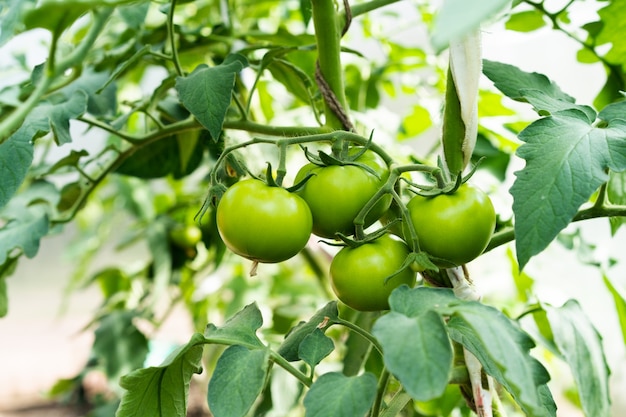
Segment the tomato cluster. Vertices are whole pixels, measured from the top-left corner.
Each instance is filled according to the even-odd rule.
[[[387,214],[392,200],[391,194],[387,193],[373,204],[373,198],[383,187],[390,175],[389,168],[376,153],[369,150],[355,155],[348,163],[324,165],[309,163],[298,171],[294,182],[302,186],[292,192],[273,184],[269,185],[259,179],[246,179],[236,183],[226,190],[217,205],[216,219],[219,233],[227,247],[236,254],[259,263],[274,263],[284,261],[294,256],[304,248],[312,234],[325,238],[345,238],[355,233],[355,219],[361,218],[363,228],[370,226]],[[388,298],[392,290],[401,285],[413,286],[416,281],[416,272],[424,269],[408,260],[412,252],[426,252],[434,265],[443,268],[464,264],[474,259],[482,253],[490,240],[495,226],[495,212],[489,197],[477,188],[464,184],[450,194],[443,193],[432,197],[415,196],[408,202],[398,235],[405,240],[387,234],[371,239],[351,241],[334,256],[330,266],[330,283],[337,297],[348,306],[361,311],[373,311],[389,309]],[[405,242],[412,242],[413,249]]]

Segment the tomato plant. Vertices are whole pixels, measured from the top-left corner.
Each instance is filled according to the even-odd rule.
[[[310,207],[313,217],[313,233],[320,237],[333,238],[339,233],[351,236],[354,232],[354,220],[363,208],[385,182],[389,174],[387,167],[378,155],[368,150],[353,162],[357,164],[362,164],[370,168],[374,172],[369,172],[364,168],[354,164],[321,166],[311,163],[304,166],[300,169],[295,179],[296,184],[311,174],[311,177],[298,192]],[[382,216],[391,203],[391,197],[387,195],[378,201],[369,211],[364,220],[364,227],[370,226]]]
[[[554,417],[575,408],[587,417],[626,416],[618,375],[626,374],[622,346],[626,341],[626,308],[623,240],[626,215],[626,57],[622,45],[626,10],[621,1],[505,0],[426,1],[370,0],[228,1],[224,0],[0,0],[0,318],[13,322],[3,340],[21,341],[20,361],[51,353],[34,345],[22,318],[41,311],[20,299],[53,301],[52,288],[67,296],[97,287],[92,313],[79,327],[94,334],[84,367],[52,387],[53,397],[90,401],[90,415],[128,417],[207,415],[227,417],[291,415],[313,417],[471,416]],[[84,398],[92,371],[107,378],[106,392]],[[53,280],[58,258],[70,255],[73,272]],[[45,380],[18,363],[21,375],[1,374],[6,379]],[[45,271],[46,286],[27,279],[42,275],[23,270],[24,265]],[[497,217],[487,197],[465,182],[487,187],[498,209]],[[0,355],[0,369],[16,361],[15,354]],[[558,51],[558,59],[539,61],[543,50]],[[564,49],[542,42],[557,34]],[[540,41],[524,49],[526,31]],[[255,279],[247,268],[264,261]],[[267,166],[267,183],[254,179]],[[44,294],[23,295],[26,286]]]
[[[257,179],[248,179],[236,183],[227,190],[221,198],[217,207],[217,225],[219,232],[227,247],[237,254],[249,259],[263,263],[282,262],[292,257],[304,248],[311,234],[312,222],[311,212],[305,202],[298,196],[282,188],[270,186]]]
[[[343,247],[334,257],[330,266],[330,278],[332,287],[339,300],[355,310],[368,311],[387,310],[389,306],[388,299],[392,291],[397,287],[404,284],[412,287],[415,283],[416,273],[404,263],[410,252],[408,246],[403,242],[386,235],[373,241],[354,248],[350,247]]]
[[[420,248],[436,258],[441,265],[460,265],[471,261],[479,256],[483,252],[490,240],[494,231],[496,220],[495,210],[489,197],[481,190],[465,183],[452,194],[442,194],[432,197],[414,196],[407,205],[411,220],[419,241]]]

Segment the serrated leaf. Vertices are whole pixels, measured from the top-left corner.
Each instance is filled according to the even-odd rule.
[[[445,49],[451,41],[457,40],[462,38],[468,33],[478,29],[481,23],[489,19],[509,5],[509,0],[495,0],[491,1],[473,0],[445,0],[435,19],[434,26],[431,35],[431,43],[437,53]]]
[[[223,326],[217,327],[213,324],[206,325],[205,336],[209,342],[213,343],[230,344],[238,344],[250,347],[262,347],[264,346],[256,334],[256,331],[261,327],[263,322],[261,313],[256,304],[250,304],[226,321]]]
[[[116,173],[146,179],[160,178],[168,175],[172,175],[176,178],[180,178],[190,174],[199,166],[202,160],[204,148],[203,141],[181,134],[178,136],[170,136],[162,138],[144,146],[140,147],[116,169]],[[192,135],[198,132],[190,132]]]
[[[94,332],[95,337],[93,346],[93,350],[96,356],[101,359],[105,366],[104,369],[109,380],[116,380],[122,375],[141,367],[149,351],[147,338],[138,330],[132,321],[139,315],[134,311],[114,311],[101,319],[99,327]]]
[[[620,290],[616,287],[608,276],[604,276],[603,278],[605,285],[609,290],[613,297],[615,303],[616,311],[622,334],[622,338],[625,346],[626,346],[626,295]]]
[[[604,57],[610,62],[625,66],[626,64],[626,46],[621,41],[624,31],[626,31],[626,19],[623,18],[626,16],[626,3],[618,1],[612,1],[597,12],[602,23],[601,29],[596,38],[596,45],[611,44],[611,48]]]
[[[601,337],[581,308],[577,301],[571,299],[558,309],[548,306],[544,306],[549,320],[557,347],[568,364],[574,377],[585,416],[602,417],[607,417],[611,416],[609,388],[609,370],[603,350]]]
[[[626,119],[626,100],[621,101],[609,104],[602,109],[598,114],[598,118],[607,122],[609,122],[615,119]]]
[[[97,72],[91,68],[83,70],[79,78],[55,93],[52,97],[63,96],[69,101],[73,95],[80,91],[87,95],[87,111],[94,116],[111,116],[115,114],[117,107],[117,97],[116,95],[117,89],[115,84],[107,84],[111,75],[105,72]]]
[[[511,99],[521,101],[526,101],[521,90],[537,90],[541,91],[551,98],[573,103],[575,99],[565,93],[553,82],[544,75],[534,72],[531,73],[525,72],[515,66],[498,62],[487,60],[483,60],[483,72],[494,84],[494,86]]]
[[[505,23],[505,27],[506,29],[525,33],[537,30],[545,26],[544,14],[538,10],[534,9],[511,14],[509,18]]]
[[[48,170],[48,174],[52,173],[58,170],[63,167],[72,166],[76,167],[78,165],[80,158],[90,155],[85,149],[79,151],[73,150],[70,151],[70,154],[60,159]]]
[[[9,40],[17,33],[23,29],[23,22],[22,15],[24,11],[29,9],[37,0],[9,0],[0,6],[0,46],[4,45]]]
[[[213,138],[219,138],[227,110],[231,102],[231,97],[234,86],[236,75],[248,64],[241,55],[231,55],[220,65],[213,67],[202,65],[198,66],[190,75],[176,78],[176,87],[182,103],[210,133]]]
[[[150,5],[150,0],[145,0],[141,1],[136,1],[128,5],[121,6],[117,9],[120,15],[124,20],[128,26],[136,30],[140,30],[143,25],[147,15]]]
[[[365,373],[359,376],[348,377],[340,373],[331,372],[323,375],[318,378],[304,397],[305,417],[347,417],[364,416],[370,408],[374,402],[377,382],[373,374]]]
[[[528,353],[535,344],[519,326],[496,309],[477,302],[461,300],[455,297],[451,289],[420,287],[415,288],[401,287],[393,291],[390,297],[391,314],[395,312],[409,317],[417,317],[431,311],[450,318],[447,324],[448,333],[452,339],[466,347],[478,358],[487,373],[493,376],[512,396],[529,416],[554,416],[554,405],[545,384],[550,378],[544,367]]]
[[[561,111],[571,109],[580,111],[587,117],[587,121],[590,123],[594,122],[596,118],[596,112],[591,107],[584,105],[578,105],[569,101],[552,97],[543,91],[532,89],[521,89],[520,93],[533,107],[535,111],[541,115],[555,114]]]
[[[569,110],[536,121],[521,132],[519,139],[525,142],[517,151],[518,156],[526,160],[526,167],[522,170],[515,173],[517,177],[510,191],[514,198],[513,209],[515,216],[515,229],[517,258],[522,270],[530,258],[545,249],[558,233],[570,223],[580,206],[587,201],[600,185],[608,180],[607,168],[618,172],[626,169],[626,120],[614,119],[605,129],[592,126],[579,111]]]
[[[313,369],[318,364],[334,350],[334,344],[332,340],[322,332],[319,328],[315,328],[313,332],[305,336],[299,346],[298,356]]]
[[[128,391],[123,396],[119,407],[116,413],[116,417],[152,417],[157,416],[182,417],[186,416],[188,394],[190,382],[193,374],[201,372],[201,362],[203,350],[203,344],[207,342],[202,334],[196,333],[186,345],[182,346],[170,355],[161,366],[141,369],[133,372],[121,378],[120,386]]]
[[[54,139],[59,146],[72,141],[69,129],[69,121],[83,115],[87,109],[88,98],[86,93],[82,90],[78,90],[71,95],[65,102],[57,104],[43,104],[41,110],[46,113],[49,120],[50,128],[54,135]]]
[[[451,289],[443,288],[418,287],[413,289],[406,286],[402,286],[395,289],[390,296],[389,301],[391,310],[409,317],[417,317],[429,311],[439,311],[442,313],[449,312],[449,308],[455,306],[463,301],[456,297]]]
[[[449,332],[451,338],[465,347],[481,362],[486,372],[502,385],[512,396],[528,416],[537,417],[549,416],[554,417],[556,413],[556,408],[546,385],[549,379],[549,375],[543,366],[529,354],[529,350],[535,345],[528,335],[521,330],[519,326],[505,316],[497,309],[475,302],[467,302],[455,308],[455,312],[447,323]]]
[[[409,317],[393,311],[377,320],[372,330],[373,334],[382,345],[384,362],[389,371],[400,381],[408,394],[417,401],[427,401],[441,396],[447,386],[453,358],[453,351],[441,316],[431,310],[417,316]]]
[[[27,29],[43,28],[49,30],[54,33],[60,33],[72,24],[82,15],[95,8],[103,6],[114,6],[120,4],[129,3],[135,0],[43,0],[38,3],[36,7],[32,7],[24,13],[23,21]]]
[[[325,329],[332,321],[338,317],[337,302],[333,301],[327,304],[321,309],[316,312],[307,322],[302,322],[290,330],[285,339],[278,349],[277,352],[288,361],[296,361],[300,359],[299,354],[299,347],[304,338],[315,331],[319,327]]]
[[[9,221],[0,231],[0,266],[5,263],[14,249],[19,249],[29,258],[34,257],[38,251],[41,238],[47,235],[50,223],[47,211],[40,205],[27,209],[21,218]]]
[[[239,345],[235,345],[226,349],[217,362],[215,369],[208,386],[208,402],[211,413],[216,417],[244,417],[253,405],[260,394],[267,378],[269,353],[266,349],[251,350]]]
[[[4,207],[19,188],[23,181],[33,160],[34,150],[33,145],[31,141],[32,137],[29,133],[27,127],[22,126],[6,141],[0,144],[0,208]]]

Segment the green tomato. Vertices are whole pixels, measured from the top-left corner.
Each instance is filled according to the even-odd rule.
[[[173,243],[178,246],[182,248],[191,248],[195,247],[198,242],[202,239],[202,232],[198,226],[192,225],[178,224],[171,229],[169,233],[170,238]]]
[[[331,263],[330,269],[331,285],[337,297],[344,303],[355,310],[364,311],[376,311],[389,309],[388,297],[394,289],[403,284],[413,287],[416,280],[416,273],[409,267],[400,270],[410,252],[408,246],[402,241],[393,238],[388,234],[380,238],[355,248],[345,247],[336,254]]]
[[[464,183],[455,193],[449,195],[443,194],[433,197],[414,196],[409,202],[407,207],[422,250],[437,258],[435,263],[439,266],[445,267],[464,264],[476,258],[483,252],[491,238],[495,227],[496,217],[492,202],[486,194],[477,188]]]
[[[302,181],[309,173],[313,175],[298,192],[310,207],[313,217],[313,234],[325,238],[334,238],[337,232],[351,236],[354,232],[354,220],[361,210],[385,182],[389,175],[388,169],[380,157],[372,151],[367,151],[356,161],[369,167],[379,175],[380,179],[364,169],[360,167],[352,165],[322,167],[312,164],[308,164],[302,167],[294,179],[296,183]],[[368,227],[379,219],[385,213],[391,202],[391,195],[386,195],[374,205],[366,217],[364,227]]]
[[[236,183],[227,190],[218,203],[216,217],[219,233],[227,247],[236,254],[261,263],[272,263],[281,262],[292,257],[304,248],[310,236],[312,227],[312,218],[310,210],[304,200],[297,195],[279,187],[272,187],[257,179],[248,179]]]

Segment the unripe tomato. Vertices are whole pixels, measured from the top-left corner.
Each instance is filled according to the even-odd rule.
[[[202,232],[199,227],[189,224],[188,225],[182,224],[178,224],[171,229],[169,233],[170,238],[173,243],[182,248],[191,248],[195,246],[202,238]]]
[[[371,151],[367,151],[356,161],[369,167],[379,175],[380,179],[364,169],[355,165],[331,166],[321,167],[311,163],[302,167],[294,179],[296,183],[302,181],[309,173],[314,174],[298,192],[310,207],[313,217],[313,233],[318,236],[326,238],[334,238],[338,232],[348,235],[354,234],[354,220],[361,210],[385,182],[389,175],[387,167],[378,155]],[[368,227],[380,218],[390,205],[392,196],[386,194],[370,211],[366,217],[364,227]]]
[[[490,199],[484,192],[468,184],[464,184],[453,194],[443,194],[433,197],[414,196],[407,205],[412,222],[419,240],[420,249],[444,261],[436,263],[443,267],[464,264],[476,258],[483,252],[491,238],[495,227],[496,216],[494,208]]]
[[[218,203],[216,217],[219,233],[227,247],[238,255],[262,263],[277,263],[291,258],[304,248],[310,236],[312,227],[312,218],[310,210],[304,200],[297,195],[279,187],[272,187],[257,179],[248,179],[236,183],[225,192]]]
[[[416,273],[409,267],[400,270],[410,251],[407,245],[402,241],[393,238],[389,235],[385,235],[380,238],[355,248],[345,247],[338,252],[333,259],[330,267],[331,285],[338,298],[344,303],[355,310],[364,311],[372,311],[385,310],[389,308],[388,297],[396,287],[405,284],[412,287],[415,283]],[[385,282],[386,279],[395,273],[396,274]]]

